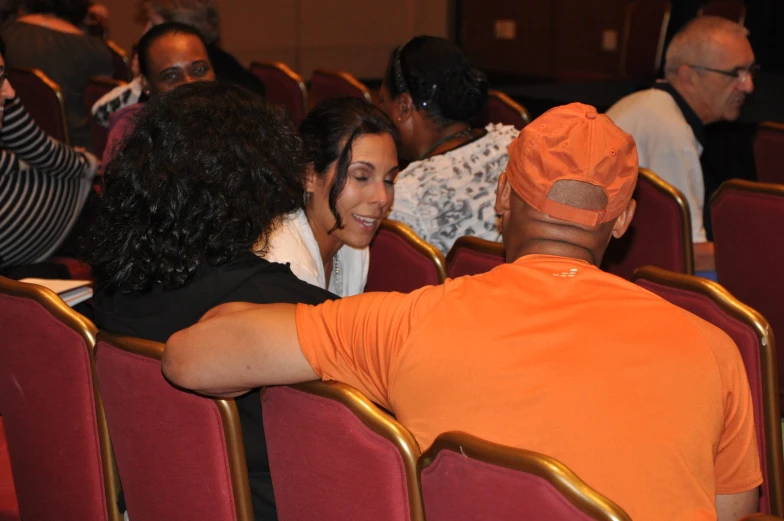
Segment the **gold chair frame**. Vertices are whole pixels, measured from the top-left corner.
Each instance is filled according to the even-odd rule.
[[[636,269],[631,278],[632,283],[641,279],[665,286],[692,292],[709,298],[725,313],[752,328],[758,337],[762,380],[765,441],[767,452],[768,479],[770,492],[771,512],[776,515],[784,515],[784,461],[783,456],[777,357],[775,337],[767,320],[758,312],[740,301],[718,283],[704,278],[673,272],[652,266],[646,266]]]
[[[58,295],[49,289],[38,285],[20,282],[0,276],[0,293],[33,301],[39,304],[59,321],[77,333],[84,339],[89,359],[96,413],[97,427],[100,448],[101,462],[108,518],[109,521],[121,521],[123,517],[117,508],[117,498],[121,488],[118,476],[101,397],[97,383],[97,373],[94,353],[96,342],[97,327],[89,320],[69,307]]]
[[[784,185],[773,183],[767,183],[738,179],[731,179],[722,183],[716,191],[711,197],[710,202],[711,206],[715,203],[729,190],[735,190],[773,196],[784,197]]]
[[[250,65],[250,69],[252,72],[255,68],[275,70],[282,73],[291,80],[296,83],[299,88],[303,105],[303,113],[307,115],[308,107],[308,95],[307,88],[302,77],[283,62],[275,61],[253,61]]]
[[[493,465],[538,476],[551,484],[572,504],[578,509],[599,521],[631,521],[630,517],[615,503],[590,487],[572,471],[562,463],[551,457],[532,451],[505,446],[487,441],[466,433],[453,431],[439,435],[430,448],[421,455],[417,469],[421,481],[421,472],[433,463],[440,451],[451,451],[472,459]]]
[[[505,248],[503,243],[483,239],[473,236],[463,236],[458,238],[450,249],[446,257],[447,272],[459,250],[466,249],[485,254],[500,257],[506,262]]]
[[[67,116],[64,97],[63,98],[62,90],[59,84],[50,79],[44,72],[36,68],[11,67],[9,72],[17,71],[22,73],[34,75],[55,93],[57,99],[59,104],[64,139],[63,143],[70,146],[70,135],[68,127]]]
[[[344,383],[333,381],[324,382],[320,381],[314,381],[289,386],[299,391],[331,400],[346,407],[367,427],[395,445],[402,457],[406,478],[408,493],[410,517],[410,521],[425,521],[423,504],[420,493],[417,470],[417,464],[420,454],[419,446],[411,433],[397,421],[393,416],[371,401],[356,389]]]
[[[383,219],[379,229],[387,230],[399,236],[406,242],[431,260],[437,271],[439,280],[439,284],[444,282],[447,277],[446,264],[446,260],[443,254],[437,248],[420,237],[407,225],[399,221],[388,219]]]
[[[490,89],[487,96],[497,99],[509,108],[519,114],[523,120],[526,126],[531,120],[528,110],[522,105],[518,103],[506,94],[498,90]]]
[[[645,168],[639,168],[639,177],[644,179],[649,183],[658,191],[666,195],[675,201],[679,209],[682,223],[681,233],[684,239],[683,249],[684,253],[683,261],[686,268],[686,274],[694,275],[694,248],[692,238],[692,234],[690,210],[688,202],[682,192],[672,185],[661,178],[652,171]]]
[[[372,103],[372,96],[367,86],[358,80],[348,72],[325,69],[315,69],[312,74],[311,79],[312,84],[312,77],[316,75],[320,75],[339,78],[349,84],[353,87],[360,91],[367,102]]]
[[[244,445],[238,410],[234,399],[203,398],[212,400],[218,408],[222,421],[226,443],[226,451],[231,479],[237,521],[253,521],[253,514]],[[96,343],[104,342],[129,353],[149,358],[161,362],[164,350],[164,344],[144,339],[112,333],[100,329],[97,335]]]
[[[620,71],[622,76],[627,77],[626,67],[627,63],[628,45],[631,38],[631,21],[633,11],[638,3],[645,0],[637,0],[628,4],[626,10],[622,34],[623,42],[621,46],[620,61]],[[657,44],[657,49],[653,69],[658,72],[661,66],[662,61],[667,30],[671,15],[671,5],[668,0],[664,17],[663,17],[659,35],[659,40]]]

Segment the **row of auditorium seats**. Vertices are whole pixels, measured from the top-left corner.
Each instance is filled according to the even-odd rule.
[[[7,339],[0,347],[0,409],[11,462],[0,460],[0,479],[6,482],[12,473],[15,490],[11,504],[0,503],[0,520],[120,520],[115,500],[121,483],[131,519],[252,520],[248,480],[244,459],[244,443],[235,401],[206,398],[172,387],[160,373],[163,344],[98,331],[94,325],[45,288],[0,278],[0,323]],[[281,521],[357,519],[428,521],[496,519],[629,520],[625,513],[552,458],[479,440],[463,433],[444,433],[423,455],[410,433],[392,417],[346,384],[317,382],[294,386],[267,388],[262,397],[268,452]],[[784,469],[778,401],[775,342],[765,319],[713,282],[648,266],[635,272],[634,282],[725,330],[738,345],[748,374],[764,480],[760,498],[760,513],[784,515]]]
[[[358,97],[373,102],[371,92],[366,86],[347,72],[318,69],[311,75],[309,91],[300,75],[281,62],[252,62],[251,69],[265,84],[267,91],[267,99],[283,107],[295,123],[299,123],[311,107],[326,99],[338,97]],[[65,103],[59,86],[38,69],[11,68],[9,76],[28,112],[47,134],[64,143],[70,143],[65,116]],[[526,109],[499,91],[491,91],[485,114],[475,125],[483,127],[490,123],[502,123],[512,125],[520,129],[531,120]],[[94,77],[89,80],[84,93],[84,102],[88,115],[96,101],[115,87],[123,85],[126,81],[115,78]],[[90,126],[94,152],[100,156],[104,150],[107,137],[107,128],[97,124],[90,116]]]

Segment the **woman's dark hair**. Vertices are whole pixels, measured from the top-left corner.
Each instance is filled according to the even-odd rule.
[[[78,26],[82,24],[87,14],[90,4],[90,0],[24,0],[24,11],[31,14],[38,13],[50,13],[71,23]]]
[[[0,57],[3,57],[4,59],[6,52],[6,48],[4,40],[1,35],[0,37]]]
[[[319,176],[325,176],[331,165],[337,161],[336,174],[329,193],[329,207],[337,222],[330,232],[342,228],[343,224],[337,208],[337,200],[345,187],[350,163],[352,146],[356,137],[365,134],[390,134],[399,148],[399,138],[393,122],[381,110],[361,98],[337,98],[323,101],[309,112],[298,128],[305,148],[305,158]]]
[[[471,122],[481,115],[487,101],[489,85],[486,76],[480,71],[472,66],[462,51],[454,44],[444,39],[430,36],[418,36],[393,50],[384,78],[384,83],[391,99],[396,99],[401,93],[409,93],[416,108],[424,110],[440,127],[455,122]]]
[[[240,87],[209,82],[197,82],[178,87],[148,102],[133,131],[123,142],[116,156],[106,167],[103,206],[91,233],[87,254],[97,286],[111,292],[119,290],[145,292],[154,288],[173,289],[186,285],[202,266],[223,264],[260,243],[265,247],[269,232],[277,218],[301,207],[305,175],[302,145],[287,115],[258,96]]]
[[[151,27],[140,39],[136,51],[138,55],[139,71],[143,76],[148,77],[149,63],[149,51],[153,43],[158,40],[169,35],[182,34],[190,35],[196,37],[204,44],[204,40],[198,31],[192,27],[181,23],[173,22],[167,22]]]

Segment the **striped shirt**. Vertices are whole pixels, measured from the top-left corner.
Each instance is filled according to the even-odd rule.
[[[78,152],[47,136],[32,119],[17,97],[6,102],[0,132],[0,267],[10,267],[42,261],[51,255],[66,237],[76,220],[89,193],[96,168],[95,158],[89,154]]]

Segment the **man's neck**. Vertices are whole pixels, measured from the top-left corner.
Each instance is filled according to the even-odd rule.
[[[709,107],[697,93],[691,91],[676,81],[668,81],[675,91],[682,97],[704,125],[714,122],[713,114]]]
[[[560,257],[582,261],[597,266],[601,263],[601,258],[596,258],[594,252],[576,245],[551,241],[536,242],[524,244],[517,248],[513,249],[507,249],[506,258],[508,262],[513,262],[527,255],[547,255]]]

